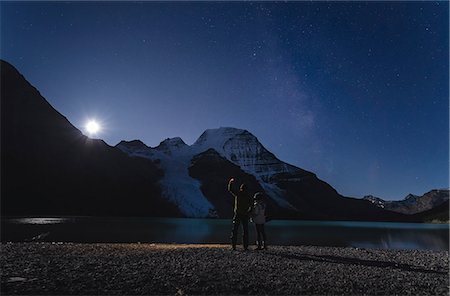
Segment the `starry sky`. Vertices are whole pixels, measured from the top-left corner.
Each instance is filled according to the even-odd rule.
[[[432,189],[449,187],[449,25],[449,2],[314,2],[29,2],[1,2],[1,58],[13,64],[41,93],[53,106],[81,130],[88,119],[97,119],[104,127],[97,136],[113,146],[121,140],[140,139],[149,146],[156,146],[165,138],[178,136],[191,145],[205,129],[230,126],[249,130],[272,152],[282,160],[313,172],[346,196],[360,197],[370,194],[387,199],[403,199],[408,193],[422,194]]]

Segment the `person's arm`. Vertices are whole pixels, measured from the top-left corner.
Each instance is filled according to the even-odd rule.
[[[234,179],[235,178],[231,178],[229,181],[228,186],[228,191],[234,196],[238,195],[237,194],[235,190],[233,189]]]
[[[253,214],[256,216],[258,216],[260,212],[260,207],[261,206],[257,205],[253,207]]]

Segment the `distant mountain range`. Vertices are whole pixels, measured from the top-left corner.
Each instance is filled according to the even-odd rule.
[[[402,200],[396,201],[387,201],[371,195],[365,196],[363,199],[381,208],[391,211],[410,215],[422,213],[426,216],[425,212],[429,214],[435,212],[437,220],[449,221],[449,213],[448,209],[449,193],[449,189],[436,189],[428,192],[421,196],[409,194]],[[434,220],[431,215],[429,219]],[[441,211],[437,210],[441,208]]]
[[[275,218],[337,220],[398,221],[415,221],[423,218],[390,210],[368,200],[344,197],[328,184],[312,173],[282,161],[264,147],[254,135],[244,129],[230,128],[207,129],[193,145],[186,145],[181,138],[166,139],[156,147],[149,147],[140,141],[122,141],[113,148],[102,141],[87,138],[59,113],[9,64],[1,61],[1,183],[1,210],[3,215],[99,215],[122,216],[217,217],[230,217],[232,213],[232,198],[225,188],[230,177],[247,184],[251,192],[263,192],[267,197],[269,214]]]

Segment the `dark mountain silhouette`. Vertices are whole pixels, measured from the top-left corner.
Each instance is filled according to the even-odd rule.
[[[274,176],[273,183],[283,190],[288,201],[298,209],[298,217],[305,219],[336,220],[355,220],[378,221],[397,221],[407,219],[407,217],[389,211],[383,210],[371,205],[368,208],[367,203],[358,199],[346,197],[342,196],[332,187],[327,183],[319,179],[314,175],[303,176],[300,182],[297,175],[287,173]]]
[[[151,160],[131,158],[116,148],[109,146],[101,140],[94,140],[86,137],[48,103],[33,86],[29,84],[15,68],[5,61],[1,61],[1,211],[3,215],[91,215],[156,216],[165,215],[175,216],[180,215],[176,207],[161,197],[158,181],[163,173]]]

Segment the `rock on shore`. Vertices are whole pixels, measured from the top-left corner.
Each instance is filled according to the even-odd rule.
[[[195,294],[296,295],[438,295],[449,295],[449,253],[411,250],[384,250],[303,246],[297,247],[272,246],[268,251],[232,251],[227,245],[119,244],[25,243],[6,243],[1,245],[1,294],[51,294],[55,295],[80,294],[132,294],[157,294],[186,295]]]

